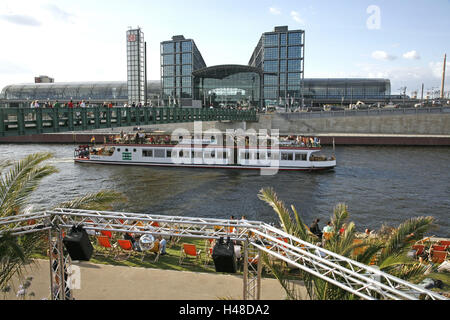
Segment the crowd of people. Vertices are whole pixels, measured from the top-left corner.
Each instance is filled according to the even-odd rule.
[[[289,135],[291,136],[284,137],[280,137],[280,144],[287,143],[293,145],[297,145],[303,147],[320,147],[320,139],[317,137],[313,137],[301,136]]]

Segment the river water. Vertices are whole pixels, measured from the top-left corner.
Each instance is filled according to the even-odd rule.
[[[313,172],[281,172],[273,176],[261,176],[258,171],[144,167],[77,164],[73,162],[74,145],[15,144],[0,144],[0,159],[18,159],[26,155],[40,151],[52,152],[56,156],[50,162],[60,171],[44,179],[30,200],[34,210],[49,208],[69,199],[102,189],[113,189],[126,195],[128,202],[116,206],[113,210],[129,212],[198,217],[229,218],[232,214],[238,218],[245,214],[248,220],[258,220],[270,223],[277,223],[275,211],[257,197],[261,188],[272,187],[288,208],[293,204],[307,225],[315,218],[321,218],[321,228],[332,214],[334,206],[341,201],[348,205],[351,221],[355,222],[358,231],[362,231],[366,228],[378,229],[384,224],[395,227],[407,219],[418,216],[435,216],[437,226],[431,234],[440,237],[450,237],[450,148],[444,147],[336,146],[337,166],[334,171],[321,173]],[[330,147],[323,150],[330,152]]]

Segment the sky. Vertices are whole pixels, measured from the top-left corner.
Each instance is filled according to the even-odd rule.
[[[52,0],[0,0],[0,89],[11,84],[34,82],[34,76],[45,75],[55,78],[55,82],[92,81],[126,81],[126,31],[131,27],[142,27],[147,45],[148,80],[160,80],[160,42],[171,39],[173,35],[181,35],[194,40],[208,66],[223,64],[247,64],[262,33],[272,31],[275,26],[288,26],[291,30],[300,29],[305,30],[305,78],[352,78],[356,77],[387,78],[391,80],[392,94],[398,94],[404,86],[408,93],[419,90],[424,82],[425,91],[440,89],[444,53],[450,54],[450,0],[339,0],[293,0],[277,1],[255,0],[197,0],[193,1],[177,0],[107,0]],[[450,61],[446,69],[446,91],[450,91]]]

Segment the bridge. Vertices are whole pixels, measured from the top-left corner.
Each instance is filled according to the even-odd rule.
[[[52,300],[63,300],[67,298],[66,293],[70,288],[70,277],[58,283],[52,282],[56,274],[61,279],[65,279],[63,272],[71,266],[71,256],[64,250],[63,233],[75,225],[82,225],[84,229],[98,232],[102,230],[120,233],[130,232],[134,233],[199,239],[217,239],[228,237],[243,244],[243,300],[259,300],[261,291],[262,253],[266,254],[270,257],[281,260],[308,273],[326,281],[364,300],[417,300],[421,298],[436,300],[448,300],[446,297],[383,272],[378,269],[363,264],[299,239],[261,221],[250,221],[172,216],[119,212],[70,209],[55,209],[46,211],[30,213],[0,218],[0,234],[8,232],[13,235],[18,236],[34,233],[43,233],[47,235],[50,251],[57,253],[49,257],[51,266],[57,260],[58,269],[50,268],[50,288],[57,288],[51,293]],[[233,227],[237,232],[229,232]]]
[[[158,124],[177,123],[182,123],[198,121],[257,121],[256,110],[217,109],[197,108],[165,108],[143,107],[90,107],[88,108],[0,108],[0,137],[30,135],[48,133],[53,133],[79,131],[107,128],[138,126]]]

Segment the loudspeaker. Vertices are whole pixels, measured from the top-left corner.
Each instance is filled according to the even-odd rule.
[[[92,255],[93,251],[93,247],[90,241],[87,233],[82,226],[73,226],[70,231],[69,234],[64,237],[63,242],[72,260],[89,261]]]
[[[226,242],[223,241],[223,238],[220,238],[219,240],[213,248],[212,257],[213,258],[216,272],[236,273],[237,269],[237,265],[233,242],[228,237]]]

